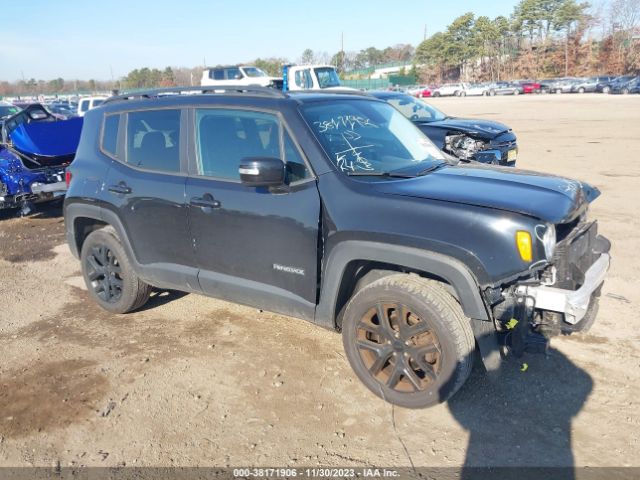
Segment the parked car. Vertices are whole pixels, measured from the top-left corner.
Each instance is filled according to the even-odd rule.
[[[145,305],[153,286],[207,295],[301,318],[341,332],[347,358],[361,381],[375,394],[394,404],[416,408],[443,402],[458,390],[470,373],[477,345],[488,369],[500,368],[500,348],[519,356],[525,350],[545,351],[548,334],[586,329],[595,321],[599,294],[609,266],[609,242],[597,233],[597,224],[587,217],[588,206],[600,192],[584,182],[530,172],[452,162],[397,110],[385,102],[362,94],[284,93],[271,89],[245,87],[236,91],[182,95],[188,88],[115,97],[87,114],[77,155],[69,170],[70,185],[63,209],[69,247],[79,261],[90,297],[108,312],[125,313]]]
[[[33,204],[51,200],[63,196],[66,190],[65,169],[73,159],[79,141],[82,124],[82,119],[59,120],[49,112],[40,104],[32,104],[4,119],[2,126],[0,149],[0,208],[21,208],[22,214],[28,214],[33,208]]]
[[[571,90],[572,93],[587,93],[596,92],[598,84],[602,84],[607,83],[615,78],[612,76],[596,76],[592,77],[586,78],[578,82],[576,82],[572,85]]]
[[[607,94],[610,93],[612,88],[616,86],[617,83],[624,83],[634,78],[634,75],[622,75],[624,76],[619,76],[607,82],[601,82],[597,84],[596,88],[596,92],[603,93]]]
[[[427,86],[421,86],[413,91],[411,94],[416,97],[421,98],[431,97],[432,95],[432,88]]]
[[[446,83],[432,90],[432,97],[449,96],[464,96],[467,86],[465,83],[460,82],[458,83]]]
[[[510,82],[499,81],[494,83],[492,87],[496,95],[519,95],[523,90],[521,86],[514,83]]]
[[[572,90],[572,86],[582,81],[582,79],[570,78],[562,78],[560,79],[556,79],[550,87],[549,89],[550,93],[562,94],[563,93],[570,93]]]
[[[521,85],[522,89],[522,93],[526,94],[537,93],[541,93],[541,87],[540,83],[532,81],[520,81],[522,82],[517,82]]]
[[[494,88],[492,84],[488,83],[480,83],[468,85],[466,91],[465,89],[465,94],[469,96],[492,96],[496,93]]]
[[[65,119],[72,118],[77,116],[77,110],[71,110],[66,104],[56,103],[53,103],[46,105],[46,108],[53,114],[64,120]]]
[[[0,101],[0,129],[5,119],[17,113],[21,110],[20,107],[8,102]]]
[[[99,106],[105,101],[107,97],[101,96],[94,96],[90,97],[86,97],[80,98],[77,109],[77,116],[82,117],[86,114],[86,112]]]
[[[448,116],[436,108],[420,100],[405,94],[392,92],[371,92],[372,96],[388,102],[414,123],[436,146],[447,153],[464,161],[474,160],[483,163],[508,166],[515,166],[517,158],[517,138],[510,128],[500,123],[488,120],[456,118]]]
[[[622,81],[616,82],[611,85],[610,94],[621,94],[638,93],[639,88],[640,84],[640,76],[636,76],[626,81]]]

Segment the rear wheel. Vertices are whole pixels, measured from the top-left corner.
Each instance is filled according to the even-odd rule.
[[[359,290],[348,303],[343,320],[343,342],[347,357],[357,376],[376,395],[391,403],[410,408],[422,408],[446,401],[459,389],[468,377],[473,363],[475,342],[469,319],[465,317],[458,302],[438,283],[415,275],[395,274],[377,280]]]
[[[603,86],[602,92],[605,94],[609,94],[610,92],[610,88],[609,86],[605,86],[604,88]]]
[[[516,89],[513,94],[515,95],[519,95],[520,94],[519,90]]]
[[[437,92],[433,92],[432,96],[435,97],[440,97],[440,93],[436,91]]]
[[[578,90],[578,93],[583,94],[581,93],[585,93],[585,89],[584,87],[580,87]]]
[[[140,280],[134,271],[123,247],[112,228],[108,227],[92,232],[84,241],[81,253],[81,263],[84,280],[90,295],[102,308],[115,313],[126,313],[141,307],[146,303],[151,292],[151,286]]]
[[[458,95],[461,97],[465,97],[466,96],[466,92],[464,91],[460,91]]]

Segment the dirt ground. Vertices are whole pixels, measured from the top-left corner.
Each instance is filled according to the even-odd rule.
[[[586,466],[640,466],[640,142],[640,96],[544,95],[513,97],[436,99],[432,102],[450,115],[479,117],[502,121],[516,130],[520,147],[519,167],[578,178],[596,185],[603,192],[590,211],[600,221],[600,231],[612,240],[613,264],[605,285],[598,320],[590,333],[554,339],[549,357],[528,356],[529,371],[522,373],[514,362],[506,365],[497,384],[490,383],[478,367],[461,391],[448,403],[424,411],[394,408],[370,394],[352,372],[343,353],[340,336],[305,322],[194,295],[157,294],[143,311],[123,316],[105,313],[87,298],[77,263],[66,248],[59,208],[49,208],[27,219],[0,216],[0,466],[176,466],[461,466],[571,465]]]

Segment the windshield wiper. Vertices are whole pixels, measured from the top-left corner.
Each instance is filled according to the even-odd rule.
[[[417,176],[423,176],[434,171],[447,164],[446,162],[441,162],[443,163],[438,163],[424,169],[420,171],[415,175]]]
[[[414,178],[415,175],[406,174],[390,172],[363,171],[357,172],[347,172],[347,176],[376,176],[396,178]]]

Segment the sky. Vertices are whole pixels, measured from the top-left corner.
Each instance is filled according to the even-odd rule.
[[[285,57],[294,62],[306,48],[333,54],[340,50],[343,33],[345,51],[357,51],[372,46],[380,48],[401,43],[419,44],[423,39],[426,24],[428,36],[443,29],[456,17],[466,12],[492,17],[512,14],[516,0],[464,0],[446,1],[418,0],[316,0],[312,1],[218,0],[111,0],[104,2],[89,0],[0,0],[0,80],[39,79],[49,80],[54,78],[111,80],[122,77],[135,68],[192,67],[202,65],[233,64],[247,62],[259,57]]]

